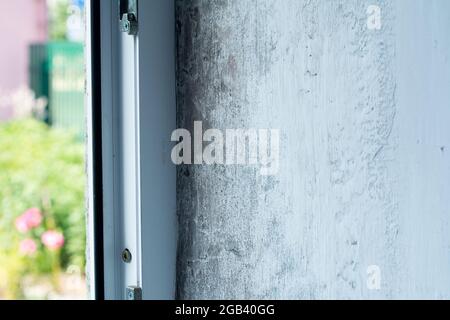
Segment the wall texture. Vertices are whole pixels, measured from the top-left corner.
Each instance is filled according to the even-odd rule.
[[[178,64],[178,127],[192,129],[194,121],[203,121],[204,128],[274,128],[282,130],[280,173],[272,177],[260,176],[257,168],[249,166],[183,166],[178,168],[178,211],[180,227],[178,258],[178,297],[183,299],[250,298],[316,299],[323,298],[450,298],[450,125],[450,2],[443,0],[386,1],[342,0],[331,1],[319,0],[178,0],[177,4]],[[373,3],[381,8],[381,30],[369,30],[367,8]],[[381,290],[369,290],[367,269],[374,265],[380,267]]]

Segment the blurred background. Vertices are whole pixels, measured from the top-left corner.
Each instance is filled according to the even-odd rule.
[[[84,60],[84,0],[0,0],[0,11],[5,13],[0,21],[2,36],[0,58],[0,299],[85,299],[87,294],[85,279],[85,189],[84,142],[85,132],[84,87],[85,83]]]

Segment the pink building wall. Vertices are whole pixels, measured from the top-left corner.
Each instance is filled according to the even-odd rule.
[[[7,101],[7,96],[21,88],[28,85],[28,48],[29,44],[47,40],[47,9],[46,0],[0,0],[0,11],[2,14],[0,21],[0,29],[2,33],[0,44],[0,119],[8,118],[12,110],[8,110]]]

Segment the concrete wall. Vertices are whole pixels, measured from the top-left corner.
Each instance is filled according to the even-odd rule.
[[[334,0],[252,0],[177,0],[178,53],[178,127],[192,129],[193,121],[203,120],[205,128],[279,128],[282,134],[280,172],[274,177],[259,176],[257,168],[241,166],[183,166],[178,168],[178,210],[180,226],[178,261],[178,297],[183,299],[222,298],[282,298],[286,299],[355,298],[450,298],[450,90],[450,2],[446,0]],[[372,3],[381,7],[381,30],[370,30],[367,25],[367,9]],[[367,269],[374,265],[380,267],[381,290],[369,290]]]

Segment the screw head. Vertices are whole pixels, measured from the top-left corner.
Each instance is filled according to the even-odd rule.
[[[122,253],[122,258],[123,262],[127,263],[131,263],[132,259],[132,255],[130,251],[127,249],[125,249]]]

